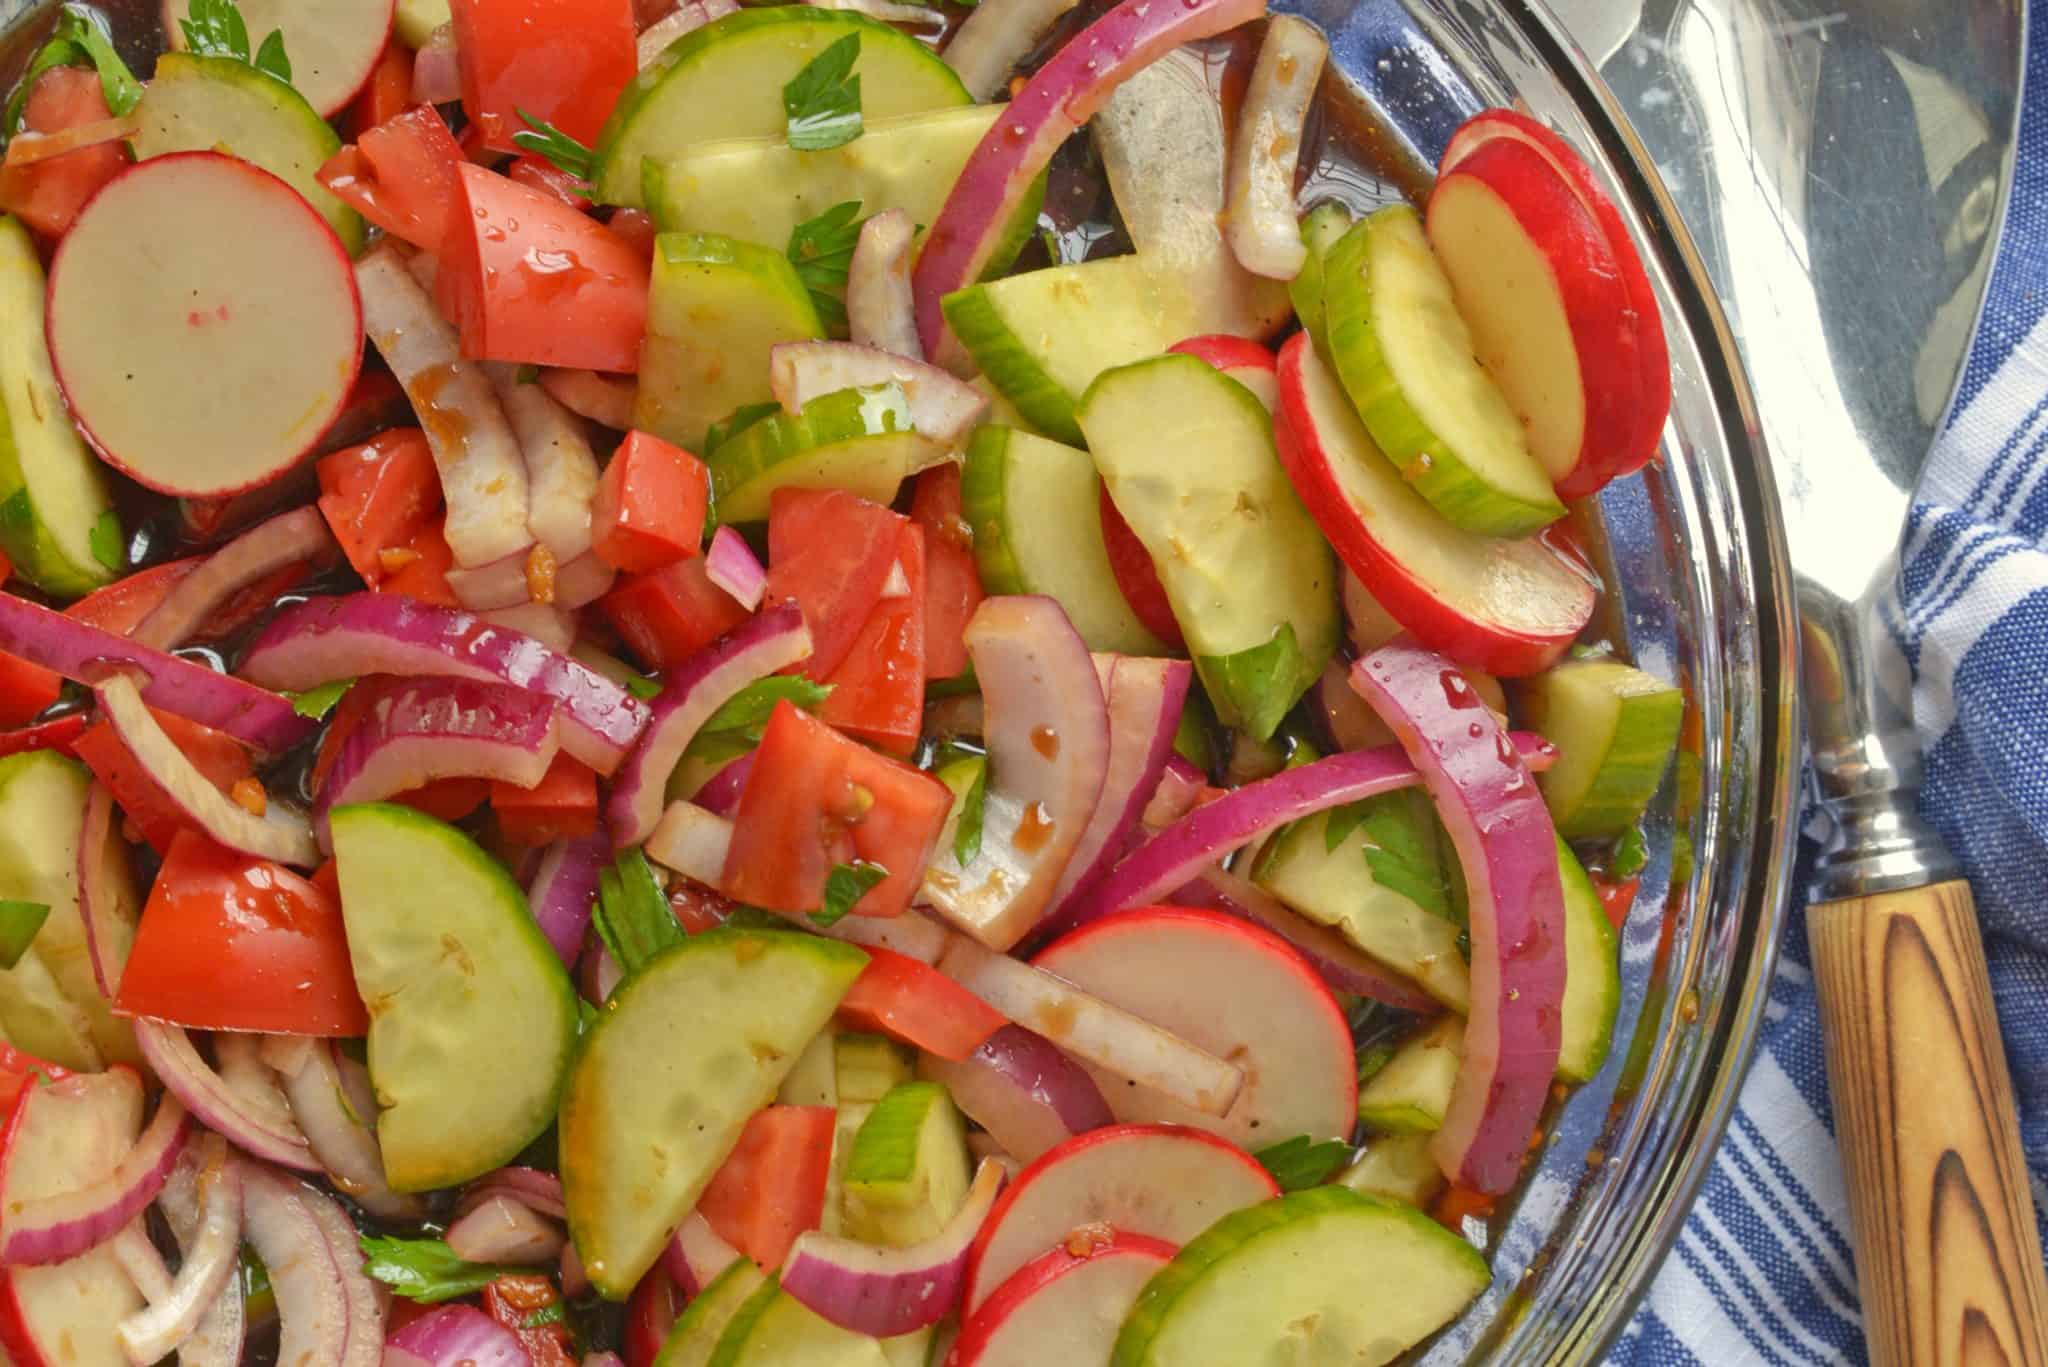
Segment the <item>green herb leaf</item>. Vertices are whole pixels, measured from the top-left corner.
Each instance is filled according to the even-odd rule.
[[[1063,264],[1063,251],[1060,238],[1050,226],[1040,226],[1039,231],[1040,242],[1050,263],[1055,266]]]
[[[253,63],[256,69],[286,83],[290,83],[292,79],[292,67],[285,50],[282,31],[274,29],[262,42],[255,55]]]
[[[862,135],[860,77],[852,72],[860,50],[859,34],[849,34],[828,46],[807,64],[783,88],[783,102],[787,119],[786,141],[793,150],[826,150],[843,145]]]
[[[767,721],[777,703],[786,700],[807,711],[816,711],[832,690],[801,675],[775,675],[746,686],[712,713],[690,742],[685,754],[697,758],[711,758],[731,750],[749,748],[759,743]]]
[[[531,1313],[521,1321],[521,1328],[530,1330],[561,1323],[565,1320],[565,1307],[562,1301],[555,1300]]]
[[[1326,853],[1334,853],[1356,830],[1366,817],[1365,802],[1353,802],[1330,810],[1325,823],[1325,839]]]
[[[740,405],[723,420],[711,424],[706,433],[704,448],[707,454],[715,453],[726,442],[763,419],[780,411],[780,405],[774,401]]]
[[[323,684],[299,693],[289,694],[293,709],[299,716],[317,721],[325,718],[354,683],[354,679],[342,679]]]
[[[636,848],[623,851],[616,857],[613,868],[600,872],[600,893],[593,917],[603,942],[628,977],[651,959],[686,938],[644,855]]]
[[[953,850],[956,861],[964,867],[972,863],[981,851],[984,823],[988,763],[985,756],[972,756],[972,778],[958,800],[959,816],[955,827]]]
[[[1293,1192],[1320,1185],[1336,1172],[1351,1155],[1350,1145],[1338,1140],[1313,1141],[1305,1134],[1258,1151],[1254,1156],[1272,1175],[1284,1192]]]
[[[1376,883],[1402,895],[1435,914],[1452,920],[1451,898],[1437,837],[1437,820],[1427,794],[1418,789],[1398,791],[1330,810],[1325,827],[1326,852],[1334,853],[1355,835],[1362,835],[1361,852]]]
[[[812,922],[821,928],[828,928],[842,919],[867,892],[889,875],[884,866],[865,860],[857,860],[850,864],[836,864],[828,875],[822,908],[811,916]]]
[[[859,216],[860,200],[839,203],[794,228],[785,251],[828,329],[845,324],[843,294],[851,262],[865,218]]]
[[[547,121],[537,119],[522,109],[516,109],[517,116],[529,127],[512,135],[512,141],[523,150],[541,157],[578,181],[590,181],[596,156],[592,149]],[[576,192],[590,198],[591,191],[586,187],[579,187]]]
[[[190,0],[187,17],[178,21],[188,49],[201,55],[226,56],[249,62],[251,51],[245,22],[234,0]]]
[[[1648,860],[1648,851],[1646,842],[1640,827],[1631,827],[1617,841],[1606,871],[1608,878],[1619,880],[1636,876],[1646,867]]]
[[[33,901],[8,899],[0,901],[0,967],[14,968],[35,938],[50,911],[48,904]]]
[[[118,573],[125,570],[127,561],[122,529],[118,516],[112,509],[107,509],[97,519],[89,535],[89,545],[94,558],[111,571]]]
[[[539,383],[540,373],[540,368],[537,364],[527,363],[519,366],[515,372],[515,382],[520,385],[533,385]]]
[[[662,689],[662,684],[657,680],[646,676],[634,674],[625,679],[624,685],[628,692],[637,699],[647,701],[657,697]]]
[[[36,80],[46,71],[56,66],[81,65],[94,67],[100,78],[104,97],[111,113],[117,117],[131,112],[140,99],[142,87],[113,46],[110,35],[98,13],[79,5],[65,4],[47,42],[33,58],[7,104],[0,133],[11,134],[19,128],[20,113]]]
[[[359,1239],[369,1276],[390,1286],[396,1294],[422,1304],[434,1304],[477,1292],[501,1275],[516,1270],[492,1264],[472,1263],[461,1258],[441,1239],[406,1239],[367,1235]]]

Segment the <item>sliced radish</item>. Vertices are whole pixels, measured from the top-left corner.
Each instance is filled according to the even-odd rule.
[[[83,434],[110,463],[149,487],[175,495],[219,497],[262,483],[293,467],[340,413],[356,378],[362,355],[362,314],[347,252],[325,220],[290,185],[249,163],[210,151],[165,155],[138,164],[107,185],[86,207],[58,248],[49,279],[48,340],[57,377]]]
[[[1306,919],[1250,881],[1218,868],[1203,874],[1176,894],[1177,904],[1206,907],[1252,921],[1284,939],[1308,961],[1333,991],[1366,997],[1405,1010],[1433,1014],[1441,1004],[1372,959],[1331,928]]]
[[[1109,1229],[1083,1229],[1019,1269],[989,1296],[984,1305],[962,1328],[948,1367],[1039,1367],[1044,1364],[1108,1362],[1123,1319],[1152,1275],[1174,1257],[1176,1246],[1158,1239]]]
[[[151,1122],[117,1166],[104,1177],[71,1190],[34,1199],[18,1198],[8,1202],[5,1231],[0,1233],[0,1262],[16,1265],[48,1265],[71,1259],[106,1242],[142,1213],[157,1196],[192,1130],[189,1114],[173,1095],[166,1094]]]
[[[367,81],[385,47],[394,20],[395,0],[242,0],[239,6],[253,51],[273,30],[280,32],[291,67],[291,83],[324,119],[346,107]],[[190,0],[169,0],[164,9],[164,31],[173,49],[185,48],[179,21],[189,16]]]
[[[1204,334],[1178,342],[1168,350],[1176,353],[1193,355],[1242,384],[1254,394],[1270,414],[1276,409],[1278,402],[1277,359],[1269,348],[1251,339],[1225,334]]]
[[[1121,1121],[1170,1121],[1210,1129],[1248,1148],[1260,1148],[1306,1134],[1317,1140],[1347,1136],[1355,1123],[1356,1078],[1348,1022],[1330,991],[1302,955],[1272,932],[1219,912],[1161,906],[1109,916],[1064,937],[1036,955],[1033,964],[1240,1066],[1246,1081],[1233,1107],[1216,1118],[1135,1084],[1104,1081],[1104,1094]]]
[[[971,1317],[1018,1269],[1077,1234],[1107,1228],[1179,1246],[1232,1212],[1277,1196],[1280,1189],[1270,1173],[1247,1153],[1208,1133],[1174,1126],[1128,1124],[1091,1131],[1050,1150],[1022,1172],[999,1200],[971,1251],[964,1308]]]
[[[1300,273],[1307,256],[1295,208],[1295,181],[1305,121],[1328,55],[1328,41],[1312,24],[1291,14],[1272,17],[1246,90],[1233,141],[1226,212],[1227,234],[1234,253],[1245,269],[1269,278],[1291,280]]]
[[[1506,539],[1477,535],[1452,526],[1399,476],[1370,438],[1342,387],[1303,333],[1282,348],[1279,373],[1282,400],[1274,431],[1280,459],[1298,493],[1340,557],[1379,601],[1415,637],[1460,664],[1507,677],[1535,673],[1561,656],[1592,615],[1598,583],[1540,538]]]

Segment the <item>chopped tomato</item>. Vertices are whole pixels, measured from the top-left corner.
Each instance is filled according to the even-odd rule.
[[[385,565],[381,552],[406,546],[441,509],[444,497],[429,446],[422,431],[408,427],[385,432],[365,443],[337,451],[320,459],[317,465],[321,494],[317,505],[348,560],[365,583],[373,587],[398,567]]]
[[[593,834],[597,823],[597,789],[595,772],[565,752],[559,752],[540,782],[530,789],[495,780],[490,785],[490,798],[502,835],[515,846],[536,847]]]
[[[765,1270],[777,1270],[799,1235],[820,1225],[831,1165],[836,1113],[833,1107],[770,1105],[751,1115],[738,1142],[707,1186],[696,1207],[719,1236]]]
[[[0,654],[0,727],[16,728],[26,726],[61,695],[62,678],[48,669],[12,655]]]
[[[944,1059],[961,1062],[1007,1022],[1002,1015],[937,970],[917,960],[885,948],[868,947],[869,962],[838,1006],[839,1019],[860,1030],[879,1032]]]
[[[443,313],[459,327],[463,355],[472,358],[623,373],[636,373],[646,320],[651,263],[600,223],[554,197],[467,162],[457,168],[461,189],[455,200],[455,215],[442,248],[435,295]]]
[[[652,1367],[675,1322],[685,1308],[687,1298],[658,1263],[645,1274],[628,1300],[621,1346],[626,1367]]]
[[[68,1070],[20,1050],[0,1041],[0,1113],[10,1112],[23,1089],[38,1079],[55,1081],[71,1075]]]
[[[925,657],[925,534],[921,527],[907,522],[900,528],[894,565],[904,573],[900,593],[879,598],[839,666],[822,680],[833,688],[817,712],[823,720],[897,757],[907,757],[915,750],[922,728],[927,667]]]
[[[1461,1184],[1453,1183],[1445,1188],[1432,1204],[1429,1212],[1434,1219],[1456,1233],[1463,1234],[1463,1223],[1468,1216],[1484,1220],[1490,1219],[1495,1208],[1496,1198]]]
[[[680,880],[668,893],[671,910],[686,933],[693,935],[717,928],[727,920],[736,905],[723,895],[686,880]]]
[[[709,474],[702,462],[685,450],[644,432],[632,431],[605,467],[591,506],[591,531],[594,551],[600,560],[622,571],[639,573],[655,570],[699,554],[709,493]]]
[[[189,815],[138,762],[106,720],[91,724],[72,741],[71,749],[107,788],[143,840],[159,852],[167,852],[176,835],[194,826]],[[151,709],[158,723],[199,771],[223,793],[253,774],[253,763],[245,746],[231,736],[169,713]]]
[[[534,1317],[561,1305],[561,1297],[550,1278],[540,1273],[501,1276],[484,1287],[481,1293],[482,1308],[496,1322],[511,1332],[527,1353],[531,1367],[574,1367],[578,1360],[572,1352],[567,1327],[559,1318],[550,1323],[532,1324]]]
[[[517,151],[512,136],[526,127],[519,114],[553,125],[584,144],[594,143],[623,90],[638,72],[637,35],[632,0],[454,0],[451,9],[460,67],[464,109],[489,146],[500,151]]]
[[[378,592],[395,593],[425,603],[446,607],[461,607],[446,576],[453,563],[452,551],[446,542],[443,524],[437,519],[423,525],[403,544],[378,557],[385,570],[382,580],[373,586]]]
[[[31,163],[0,169],[0,210],[10,213],[47,238],[62,237],[88,199],[129,164],[122,140],[115,138]],[[99,77],[89,68],[62,66],[47,69],[37,80],[23,108],[23,128],[36,134],[53,134],[112,118]]]
[[[969,661],[964,640],[966,623],[985,596],[972,550],[972,530],[963,513],[960,467],[948,461],[917,476],[910,517],[925,529],[925,640],[927,679],[955,678],[966,671]]]
[[[747,611],[706,577],[704,559],[700,555],[646,574],[624,576],[619,584],[598,601],[601,612],[644,665],[665,671],[748,619]]]
[[[462,820],[484,804],[490,796],[490,782],[484,779],[462,776],[452,776],[431,781],[423,786],[406,791],[383,800],[407,806],[442,821],[452,823]]]
[[[84,712],[75,712],[54,720],[25,728],[0,732],[0,756],[46,749],[70,753],[74,740],[86,729],[87,717]]]
[[[384,123],[400,113],[411,103],[414,61],[413,52],[393,36],[388,38],[369,79],[350,105],[348,112],[352,126],[358,131],[373,128]]]
[[[614,234],[644,257],[651,258],[657,234],[657,228],[652,217],[643,209],[621,208],[614,211],[607,222]]]
[[[463,163],[462,149],[432,106],[418,105],[362,131],[355,144],[341,148],[320,167],[316,179],[339,198],[383,229],[424,250],[440,252],[457,212],[460,192],[456,168]]]
[[[826,881],[834,865],[866,860],[888,873],[853,905],[856,912],[893,917],[907,908],[953,802],[950,792],[937,779],[852,741],[785,700],[775,705],[734,814],[734,835],[723,871],[722,890],[739,902],[787,912],[814,912],[822,906]]]
[[[770,558],[766,602],[796,601],[813,638],[813,654],[794,669],[820,679],[837,669],[872,614],[900,552],[901,530],[907,520],[878,504],[843,490],[784,488],[771,495],[768,534]]]
[[[1640,884],[1640,877],[1635,877],[1619,880],[1611,880],[1595,874],[1590,880],[1609,920],[1618,931],[1623,927],[1633,906]]]
[[[116,635],[127,635],[154,611],[177,583],[203,563],[204,557],[193,557],[137,571],[78,600],[65,610],[66,616]]]
[[[514,181],[559,200],[565,205],[581,213],[587,213],[592,203],[587,191],[587,184],[543,159],[532,155],[521,155],[506,168],[505,174]]]
[[[221,847],[189,830],[172,841],[146,905],[115,1004],[120,1013],[205,1030],[257,1031],[326,1037],[351,1037],[366,1034],[369,1021],[355,984],[339,903],[313,882],[278,865]]]
[[[1100,522],[1107,557],[1119,588],[1140,623],[1169,646],[1179,649],[1185,641],[1148,551],[1120,513],[1104,487],[1099,498]]]

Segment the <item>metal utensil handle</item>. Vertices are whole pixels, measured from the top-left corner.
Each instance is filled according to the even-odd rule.
[[[1809,909],[1809,936],[1824,1027],[1827,1065],[1848,1189],[1866,1333],[1876,1367],[1998,1363],[2013,1367],[2048,1367],[2048,1291],[2035,1232],[2010,1076],[1994,1009],[1978,923],[1968,883],[1956,880],[1910,890],[1819,904]]]

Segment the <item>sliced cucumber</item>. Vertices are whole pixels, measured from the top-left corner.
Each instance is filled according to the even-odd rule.
[[[873,1034],[847,1033],[836,1037],[834,1053],[838,1096],[843,1103],[871,1104],[881,1101],[890,1091],[915,1078],[913,1063],[905,1049],[885,1037]]]
[[[839,1094],[836,1075],[836,1051],[837,1035],[828,1027],[809,1042],[778,1089],[775,1100],[782,1105],[837,1107]]]
[[[1084,451],[1002,426],[986,425],[977,430],[967,450],[961,488],[964,512],[972,528],[975,558],[986,590],[999,594],[1040,594],[1056,599],[1091,650],[1138,655],[1164,655],[1169,649],[1141,624],[1116,582],[1102,536],[1099,501],[1101,482],[1094,460]]]
[[[522,891],[500,864],[455,827],[395,804],[355,804],[334,809],[330,824],[351,963],[369,1015],[368,1064],[379,1107],[377,1127],[387,1180],[399,1192],[451,1187],[508,1162],[549,1126],[577,1035],[576,994],[561,963],[535,924]]]
[[[1465,1021],[1456,1015],[1445,1015],[1403,1043],[1388,1062],[1360,1089],[1358,1100],[1359,1120],[1382,1133],[1428,1134],[1440,1129],[1462,1058]]]
[[[878,1340],[835,1326],[783,1291],[772,1277],[737,1310],[709,1359],[709,1367],[889,1367]]]
[[[131,140],[138,160],[181,151],[215,150],[249,161],[285,181],[321,213],[352,255],[363,247],[366,230],[362,219],[316,180],[315,172],[341,146],[338,136],[296,89],[235,58],[172,52],[163,54],[135,112],[139,124]]]
[[[793,6],[742,10],[701,27],[673,43],[624,90],[598,141],[595,180],[598,197],[605,202],[645,207],[642,186],[643,158],[673,158],[694,144],[711,139],[783,137],[788,119],[781,100],[784,85],[830,44],[852,33],[860,38],[860,52],[853,71],[861,80],[863,120],[880,121],[889,117],[973,103],[955,74],[931,49],[887,25],[847,11]]]
[[[1619,937],[1587,874],[1562,838],[1557,842],[1564,893],[1567,976],[1561,1015],[1561,1046],[1557,1075],[1566,1082],[1586,1082],[1599,1072],[1609,1055],[1620,1000]]]
[[[1638,821],[1670,765],[1683,719],[1684,701],[1681,691],[1628,665],[1612,660],[1565,661],[1530,682],[1521,699],[1527,724],[1559,748],[1555,763],[1537,779],[1560,834],[1573,839],[1616,837]]]
[[[736,1259],[691,1300],[675,1322],[654,1361],[654,1367],[707,1367],[724,1333],[738,1313],[770,1280],[744,1255]]]
[[[1324,1364],[1369,1367],[1397,1358],[1450,1320],[1485,1288],[1491,1276],[1483,1255],[1460,1238],[1406,1205],[1326,1185],[1234,1212],[1187,1245],[1146,1286],[1119,1332],[1110,1367],[1241,1367],[1248,1363]]]
[[[768,354],[771,347],[785,341],[821,339],[826,334],[808,292],[786,256],[778,249],[715,235],[678,233],[658,237],[650,286],[648,318],[634,411],[634,425],[692,451],[700,451],[708,428],[742,406],[770,401]]]
[[[18,573],[47,594],[75,597],[114,579],[119,567],[102,562],[93,550],[93,531],[112,513],[108,487],[101,468],[70,421],[53,370],[45,336],[45,278],[33,240],[19,221],[0,215],[0,545]]]
[[[1300,221],[1300,233],[1308,253],[1301,270],[1289,286],[1290,298],[1304,331],[1308,332],[1318,348],[1327,352],[1324,306],[1324,263],[1329,250],[1351,227],[1354,218],[1347,207],[1335,201],[1325,201],[1311,209]]]
[[[769,1101],[807,1043],[821,1030],[868,957],[851,945],[795,932],[718,930],[697,935],[659,955],[618,987],[586,1034],[562,1095],[558,1147],[570,1230],[589,1278],[602,1294],[616,1300],[628,1295],[733,1147],[750,1115]]]
[[[1194,356],[1167,355],[1106,371],[1089,388],[1076,413],[1112,499],[1151,556],[1212,703],[1224,721],[1265,740],[1325,667],[1339,638],[1336,560],[1276,459],[1269,416],[1249,390]],[[1235,662],[1224,659],[1263,648],[1270,653]]]
[[[241,0],[238,8],[251,45],[256,51],[272,32],[280,33],[290,64],[290,83],[320,116],[338,116],[369,79],[383,51],[394,17],[393,0]],[[185,47],[180,21],[190,16],[191,0],[165,0],[163,29],[172,49]],[[440,8],[440,22],[449,22],[450,11],[445,3]]]
[[[1369,1138],[1355,1161],[1336,1179],[1340,1184],[1361,1194],[1397,1200],[1420,1209],[1428,1206],[1447,1184],[1431,1151],[1429,1133],[1377,1134]]]
[[[934,1237],[959,1208],[971,1179],[963,1120],[944,1086],[935,1082],[907,1082],[894,1088],[870,1111],[855,1137],[845,1171],[843,1191],[848,1229],[858,1238],[898,1248]]]
[[[873,1108],[874,1102],[852,1102],[842,1099],[836,1116],[831,1163],[828,1172],[820,1226],[826,1234],[841,1235],[847,1232],[844,1178],[855,1138]]]
[[[912,430],[909,406],[900,387],[892,384],[831,392],[812,400],[798,415],[778,410],[737,433],[707,456],[716,513],[724,523],[765,520],[774,490],[788,487],[848,489],[883,505],[893,500],[902,481],[917,470],[944,458],[943,447]]]
[[[1330,249],[1323,266],[1328,349],[1347,390],[1372,437],[1402,476],[1454,525],[1483,535],[1518,536],[1541,528],[1564,514],[1546,473],[1529,450],[1520,424],[1492,379],[1476,361],[1469,329],[1457,311],[1449,281],[1432,254],[1414,209],[1396,204],[1361,220]]]
[[[1381,847],[1396,844],[1381,827],[1413,819],[1412,808],[1375,800],[1375,821],[1359,823],[1333,846],[1329,840],[1331,814],[1323,813],[1293,824],[1270,840],[1254,870],[1254,881],[1307,918],[1336,929],[1360,949],[1414,982],[1453,1010],[1466,1010],[1470,992],[1469,969],[1458,948],[1459,926],[1379,880],[1366,853],[1376,834]],[[1430,838],[1429,828],[1418,827],[1409,833],[1419,842]]]

